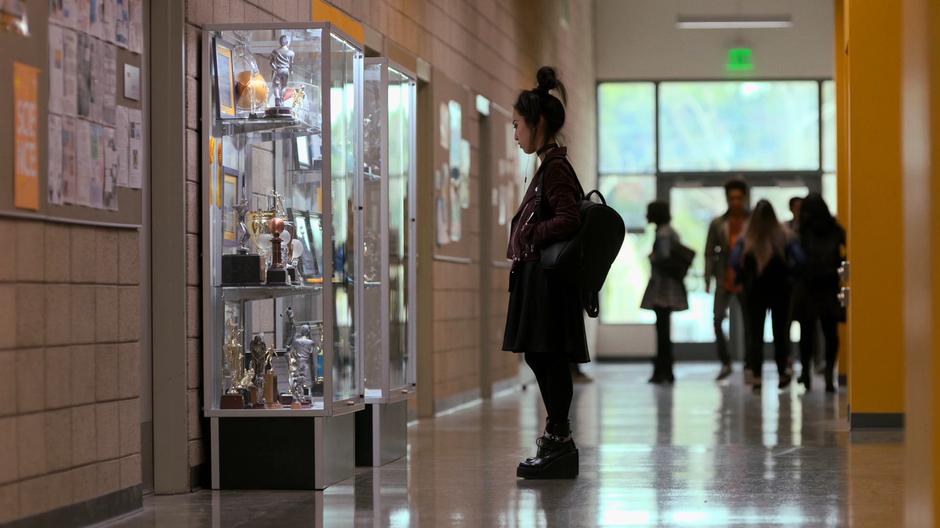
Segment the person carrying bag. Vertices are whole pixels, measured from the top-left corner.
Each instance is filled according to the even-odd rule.
[[[647,221],[656,225],[656,236],[650,256],[651,268],[651,276],[641,302],[641,308],[654,311],[656,315],[657,348],[654,360],[654,370],[649,382],[655,384],[674,383],[675,378],[673,371],[673,345],[671,341],[671,312],[688,310],[687,292],[683,280],[694,258],[695,252],[681,244],[678,235],[670,225],[671,217],[668,204],[664,202],[653,202],[648,205]]]

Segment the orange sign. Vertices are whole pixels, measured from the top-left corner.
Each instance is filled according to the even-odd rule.
[[[40,69],[15,62],[13,75],[14,89],[14,160],[15,168],[14,203],[17,208],[39,210],[39,114],[38,105],[39,77]]]

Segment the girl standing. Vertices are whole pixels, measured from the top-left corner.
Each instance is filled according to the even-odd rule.
[[[579,202],[583,196],[583,191],[558,137],[565,121],[565,89],[552,68],[543,66],[537,73],[537,87],[521,91],[514,105],[513,120],[516,141],[524,152],[538,154],[541,163],[512,221],[507,255],[513,262],[510,277],[510,297],[502,350],[522,353],[535,375],[547,414],[547,425],[544,433],[537,441],[537,456],[522,461],[517,468],[517,476],[524,478],[575,478],[578,473],[578,452],[572,438],[569,417],[573,388],[569,363],[589,363],[579,287],[559,272],[542,269],[539,262],[541,249],[553,243],[571,238],[580,228]]]

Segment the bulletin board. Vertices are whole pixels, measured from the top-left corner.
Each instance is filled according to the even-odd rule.
[[[471,112],[476,112],[470,91],[448,78],[439,71],[435,71],[432,84],[434,104],[435,141],[433,174],[434,192],[435,258],[470,260],[471,254],[470,233],[476,227],[470,225],[470,209],[472,201],[471,178],[471,147],[467,132],[467,119]]]
[[[0,215],[123,227],[140,227],[142,220],[142,192],[149,178],[148,135],[149,124],[146,64],[149,0],[0,0],[0,9],[24,9],[28,35],[0,28],[0,105],[15,118],[2,121],[0,139]],[[30,73],[35,74],[35,86],[27,82]]]
[[[491,112],[489,118],[491,122],[490,150],[493,154],[492,167],[490,167],[492,186],[488,211],[491,216],[490,251],[494,261],[505,260],[510,232],[511,221],[520,203],[525,190],[524,186],[525,178],[522,169],[522,162],[533,161],[530,156],[525,156],[514,140],[514,133],[511,113],[495,104],[490,104]]]

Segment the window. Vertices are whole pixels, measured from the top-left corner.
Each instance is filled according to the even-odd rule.
[[[652,174],[655,170],[655,85],[651,83],[601,83],[598,88],[598,106],[604,109],[599,112],[599,169],[602,174],[614,173],[629,174]]]
[[[837,160],[837,142],[836,102],[835,85],[833,81],[824,81],[822,84],[822,100],[821,109],[823,129],[823,142],[822,144],[823,156],[822,171],[826,172],[835,172]]]
[[[657,198],[669,200],[674,226],[684,244],[699,252],[686,280],[690,309],[674,314],[672,334],[676,342],[711,342],[714,338],[712,326],[712,296],[704,292],[704,241],[709,222],[727,208],[722,186],[732,173],[750,182],[752,204],[764,197],[773,203],[781,222],[791,219],[787,204],[792,196],[804,196],[811,190],[821,190],[832,211],[836,211],[835,170],[835,89],[833,81],[672,81],[664,82],[600,82],[597,92],[599,189],[611,205],[621,214],[629,232],[601,293],[601,324],[651,324],[656,317],[639,307],[651,271],[648,258],[654,235],[645,220],[646,205]]]
[[[662,83],[660,90],[660,125],[661,171],[716,171],[819,170],[819,130],[818,83],[813,81],[795,82],[676,82]]]

